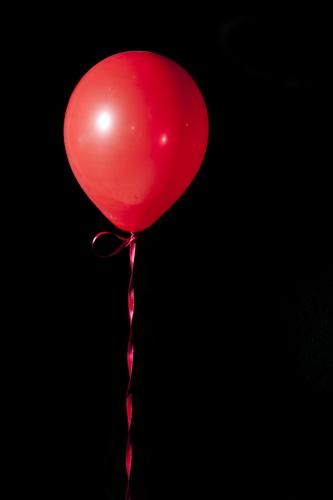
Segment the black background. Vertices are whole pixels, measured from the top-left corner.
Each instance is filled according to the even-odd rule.
[[[8,192],[16,196],[5,212],[13,216],[13,240],[5,239],[14,265],[4,264],[11,276],[6,293],[13,300],[3,357],[10,360],[5,377],[14,429],[8,432],[16,465],[12,489],[20,487],[38,497],[124,499],[126,420],[124,402],[127,379],[126,371],[128,254],[106,261],[97,259],[90,249],[91,236],[111,226],[79,189],[69,168],[63,147],[62,126],[66,104],[76,83],[88,69],[102,58],[123,50],[150,50],[171,57],[189,71],[201,88],[210,114],[210,142],[202,169],[186,194],[138,240],[136,271],[135,362],[133,439],[134,443],[133,500],[169,498],[240,498],[245,495],[268,499],[331,498],[332,414],[330,406],[333,386],[333,263],[331,166],[327,122],[327,94],[324,74],[329,62],[323,13],[281,11],[246,14],[227,9],[192,7],[183,13],[163,3],[143,10],[141,6],[119,9],[101,4],[78,8],[71,14],[49,5],[48,11],[20,12],[23,28],[11,22],[12,43],[20,33],[21,49],[15,51],[9,81],[14,90],[18,112],[12,113],[13,146],[9,163],[15,182]]]

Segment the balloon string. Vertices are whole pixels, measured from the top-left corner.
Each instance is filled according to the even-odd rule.
[[[116,255],[125,248],[129,247],[130,275],[128,291],[128,303],[129,325],[129,333],[127,353],[128,383],[126,394],[127,431],[126,458],[126,469],[127,479],[125,500],[131,500],[130,488],[131,474],[132,469],[133,447],[131,433],[133,412],[132,389],[134,357],[133,324],[134,308],[135,304],[134,283],[134,270],[137,236],[132,233],[129,237],[125,237],[108,232],[100,232],[93,238],[92,245],[96,255],[102,258],[110,257]],[[123,242],[113,251],[105,255],[97,253],[95,245],[96,243],[102,236],[115,236]]]
[[[129,243],[130,265],[130,277],[128,295],[129,329],[129,335],[127,356],[128,372],[129,378],[126,399],[127,418],[128,426],[128,434],[126,454],[127,486],[126,500],[130,500],[131,497],[130,492],[130,483],[132,463],[133,449],[131,434],[131,428],[133,411],[132,396],[131,389],[132,391],[132,380],[134,357],[133,326],[133,321],[135,301],[134,286],[134,268],[136,248],[136,239],[132,238]]]

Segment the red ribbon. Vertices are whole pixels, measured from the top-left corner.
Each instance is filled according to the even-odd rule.
[[[133,325],[133,320],[135,303],[134,284],[134,268],[137,236],[132,233],[127,238],[110,232],[100,232],[92,239],[92,247],[97,256],[103,258],[107,258],[116,255],[129,246],[130,274],[128,293],[129,332],[127,355],[128,377],[128,385],[126,395],[126,407],[128,430],[126,452],[126,470],[127,476],[126,495],[125,500],[131,500],[130,485],[132,465],[133,449],[131,434],[132,419],[133,413],[132,390],[132,381],[134,358]],[[114,250],[112,252],[105,255],[98,253],[95,246],[96,242],[104,236],[114,236],[123,242]]]

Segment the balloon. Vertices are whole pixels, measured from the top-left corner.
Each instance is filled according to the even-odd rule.
[[[64,129],[65,148],[72,170],[83,190],[107,218],[118,228],[133,233],[143,230],[155,222],[185,191],[199,170],[205,154],[208,138],[208,115],[204,100],[196,84],[187,72],[175,62],[163,56],[148,52],[133,51],[116,54],[101,61],[86,73],[76,87],[69,101],[65,116]]]

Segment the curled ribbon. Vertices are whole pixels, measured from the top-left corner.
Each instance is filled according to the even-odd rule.
[[[133,449],[131,434],[132,419],[133,413],[132,390],[132,381],[134,358],[133,325],[134,308],[135,304],[134,283],[134,268],[137,236],[133,233],[126,237],[109,232],[100,232],[92,239],[92,246],[96,255],[101,258],[106,258],[114,256],[121,252],[125,248],[129,247],[130,275],[128,293],[129,332],[127,355],[128,377],[128,384],[126,394],[126,402],[127,424],[128,432],[126,450],[126,470],[127,476],[126,495],[125,500],[131,500],[130,485],[132,465]],[[96,242],[105,236],[114,236],[123,242],[114,250],[107,254],[101,254],[96,251]]]

